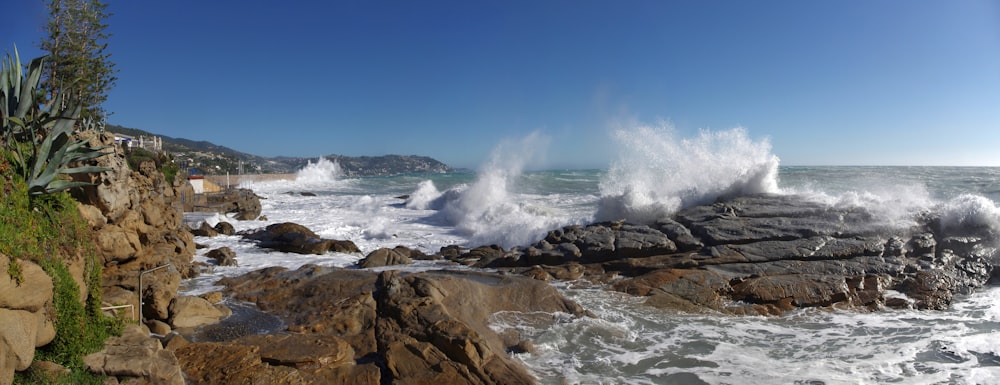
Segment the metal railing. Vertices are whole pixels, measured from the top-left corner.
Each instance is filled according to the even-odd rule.
[[[130,304],[125,304],[127,305],[119,305],[102,307],[99,309],[103,311],[110,310],[114,310],[118,309],[129,308],[130,310],[131,315],[130,319],[137,320],[135,314],[135,309],[134,305]]]
[[[139,299],[139,321],[141,324],[144,323],[143,309],[144,305],[143,296],[143,290],[142,277],[144,274],[151,273],[158,270],[168,267],[173,266],[170,264],[165,264],[148,270],[140,271],[139,276],[139,286],[137,291]]]

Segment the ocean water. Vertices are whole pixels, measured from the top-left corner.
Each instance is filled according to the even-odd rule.
[[[637,222],[650,221],[691,205],[709,203],[721,197],[764,192],[804,195],[831,205],[862,206],[879,213],[887,226],[907,226],[916,212],[939,211],[946,224],[957,226],[986,224],[1000,230],[1000,168],[918,167],[782,167],[766,141],[754,141],[743,129],[701,133],[693,138],[678,138],[669,127],[641,126],[620,129],[614,137],[621,153],[606,169],[529,171],[529,162],[540,150],[537,137],[501,144],[476,172],[344,179],[335,163],[320,159],[300,171],[296,180],[243,185],[261,195],[265,221],[237,221],[218,215],[187,217],[192,221],[229,221],[240,231],[288,221],[304,225],[323,237],[352,240],[366,253],[378,248],[402,245],[432,253],[447,245],[525,245],[542,238],[548,230],[567,225],[622,218]],[[493,316],[492,325],[497,331],[514,327],[533,340],[537,351],[516,355],[543,384],[733,384],[756,383],[793,384],[1000,384],[1000,289],[988,288],[961,298],[946,311],[888,310],[870,313],[803,309],[780,317],[758,317],[679,313],[646,307],[642,300],[581,282],[554,283],[566,295],[597,315],[580,319],[556,314],[556,322],[541,322],[535,314],[503,313]],[[298,267],[305,263],[349,267],[364,256],[347,254],[308,256],[262,250],[234,235],[195,239],[208,246],[195,259],[205,261],[205,251],[226,245],[236,252],[240,267],[221,267],[183,284],[190,295],[214,289],[215,280],[270,266]],[[438,262],[418,262],[400,269],[463,268]]]

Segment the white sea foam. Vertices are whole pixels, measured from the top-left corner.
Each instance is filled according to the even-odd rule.
[[[478,173],[474,182],[467,185],[458,185],[442,193],[430,181],[422,182],[405,203],[406,208],[439,210],[440,217],[453,226],[456,233],[469,239],[470,245],[497,244],[507,247],[527,244],[539,239],[547,231],[575,221],[564,212],[551,209],[548,201],[552,197],[527,194],[519,191],[517,185],[527,165],[542,156],[549,140],[536,132],[520,140],[502,142],[494,149],[489,160]]]
[[[343,172],[338,162],[328,160],[324,157],[319,157],[316,163],[308,162],[306,166],[299,170],[296,174],[296,183],[300,185],[316,185],[325,184],[335,180],[343,176]]]
[[[430,209],[439,209],[442,207],[435,207],[434,204],[442,195],[442,194],[431,180],[427,180],[420,182],[416,190],[411,193],[405,202],[405,207],[409,209],[425,210]]]
[[[1000,229],[1000,208],[991,200],[982,196],[967,194],[963,194],[950,200],[943,205],[941,209],[941,221],[943,227],[951,229],[958,229],[989,228],[996,232]]]
[[[768,140],[753,141],[744,128],[737,128],[725,131],[702,130],[696,138],[677,138],[673,128],[665,123],[658,126],[638,125],[617,129],[614,134],[620,153],[600,183],[601,199],[596,216],[597,220],[610,220],[625,219],[638,222],[651,222],[671,214],[684,207],[712,202],[719,197],[778,191],[777,176],[779,159],[771,153]]]
[[[602,290],[575,290],[562,283],[563,292],[595,313],[596,317],[567,320],[541,329],[529,321],[518,325],[507,314],[502,322],[493,324],[499,331],[515,328],[534,340],[537,352],[516,356],[533,370],[543,384],[572,383],[637,383],[641,384],[680,383],[808,383],[841,384],[876,383],[920,383],[994,384],[1000,382],[1000,349],[996,320],[981,315],[1000,299],[1000,288],[974,294],[954,310],[935,312],[909,310],[868,313],[804,310],[781,317],[740,317],[675,313],[641,305],[640,299]]]

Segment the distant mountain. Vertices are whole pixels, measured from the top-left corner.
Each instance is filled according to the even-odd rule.
[[[143,130],[107,124],[106,131],[138,138],[142,136],[144,143],[150,143],[153,136],[162,138],[162,150],[173,156],[175,162],[183,168],[210,175],[217,174],[294,173],[316,158],[280,157],[262,157],[242,152],[206,141],[197,141],[154,134]],[[440,173],[453,171],[448,165],[429,157],[410,155],[394,155],[351,157],[336,154],[324,156],[329,160],[338,162],[343,172],[349,176],[386,176],[423,173]]]

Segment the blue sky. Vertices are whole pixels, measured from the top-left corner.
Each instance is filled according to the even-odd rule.
[[[609,131],[623,121],[670,121],[679,136],[694,136],[699,129],[724,130],[742,125],[756,139],[768,138],[783,165],[1000,165],[1000,1],[950,1],[894,0],[835,2],[801,1],[214,1],[117,1],[109,1],[109,51],[120,72],[107,104],[112,123],[176,137],[208,141],[262,156],[419,154],[434,157],[453,166],[474,168],[483,163],[496,143],[538,132],[550,141],[543,163],[528,167],[607,167],[613,153]],[[37,56],[46,14],[42,1],[19,0],[4,6],[6,17],[0,32],[8,51],[16,43],[23,57]]]

